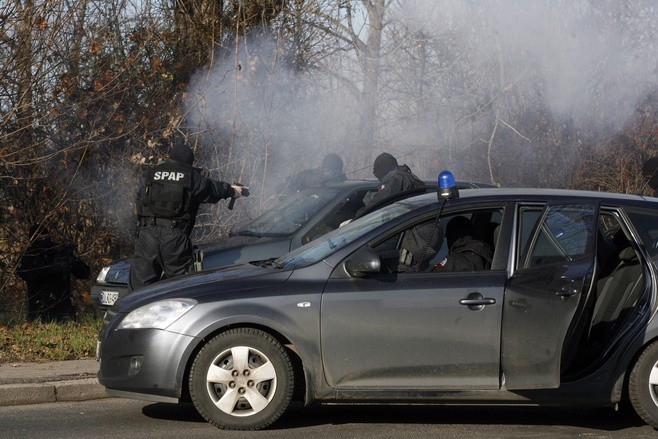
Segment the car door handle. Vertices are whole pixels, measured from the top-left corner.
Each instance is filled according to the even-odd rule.
[[[485,305],[492,305],[496,303],[496,300],[493,298],[487,298],[483,297],[480,293],[470,293],[465,299],[461,299],[459,303],[462,305],[468,306],[471,310],[479,310],[483,309]]]
[[[559,291],[555,293],[558,297],[567,298],[574,296],[576,293],[577,292],[569,291]]]
[[[460,304],[469,306],[478,305],[491,305],[496,303],[495,299],[491,298],[484,298],[480,299],[462,299],[460,300]]]
[[[577,290],[570,288],[566,287],[555,292],[555,295],[559,297],[563,300],[566,300],[576,295],[578,292]]]

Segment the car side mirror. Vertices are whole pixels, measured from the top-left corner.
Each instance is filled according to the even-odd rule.
[[[370,248],[362,248],[345,261],[345,270],[352,276],[357,277],[363,277],[368,274],[373,273],[379,273],[381,270],[381,261],[379,256],[375,251]]]

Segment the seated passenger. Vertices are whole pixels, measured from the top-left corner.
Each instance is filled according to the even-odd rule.
[[[404,234],[400,251],[399,263],[397,271],[402,272],[408,272],[427,271],[429,264],[443,244],[444,237],[442,228],[434,221],[430,221],[413,227]]]
[[[447,241],[448,249],[448,255],[438,264],[433,267],[432,271],[480,271],[490,269],[493,256],[493,249],[490,245],[473,237],[474,233],[474,228],[470,220],[462,216],[458,216],[451,219],[446,226],[445,236]]]

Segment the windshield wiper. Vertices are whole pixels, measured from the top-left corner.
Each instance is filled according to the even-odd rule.
[[[236,235],[248,237],[269,238],[277,238],[282,237],[284,238],[290,236],[291,233],[268,232],[259,232],[248,230],[243,231],[236,232]]]
[[[241,230],[236,233],[236,235],[241,236],[257,237],[261,237],[265,236],[263,233],[254,231],[252,230]]]
[[[274,269],[279,269],[283,268],[283,265],[275,261],[279,258],[274,257],[272,258],[256,262],[254,263],[263,268],[267,268],[270,267]]]

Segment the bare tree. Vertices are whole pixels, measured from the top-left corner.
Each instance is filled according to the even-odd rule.
[[[657,38],[654,0],[547,0],[517,3],[511,10],[507,1],[419,0],[212,0],[8,0],[0,5],[0,290],[11,299],[0,311],[11,318],[20,314],[20,283],[14,275],[15,264],[28,240],[26,229],[34,222],[45,223],[59,239],[75,243],[94,271],[111,258],[130,256],[132,249],[132,194],[142,167],[166,157],[172,136],[184,136],[191,142],[201,163],[217,178],[248,182],[255,195],[233,213],[216,206],[204,212],[196,233],[211,240],[234,224],[276,202],[275,183],[282,176],[316,164],[325,152],[340,152],[351,177],[370,177],[373,157],[384,149],[407,161],[422,178],[433,177],[440,169],[451,168],[461,178],[511,185],[581,187],[629,192],[643,189],[637,170],[644,159],[657,154],[656,131]],[[88,284],[80,284],[77,297],[83,298]]]

